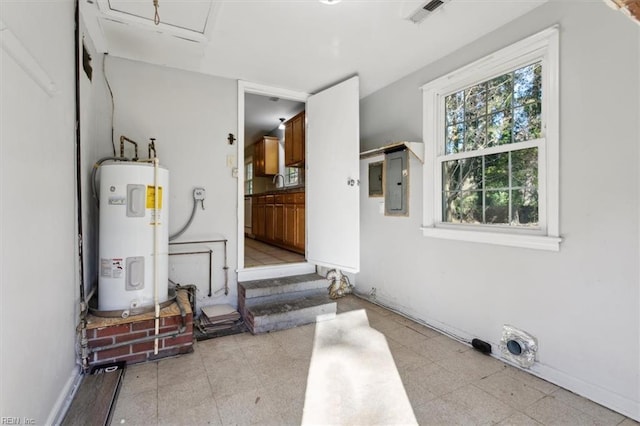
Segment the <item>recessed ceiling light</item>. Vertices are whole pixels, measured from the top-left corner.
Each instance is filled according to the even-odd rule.
[[[329,5],[333,5],[338,3],[342,0],[319,0],[321,3]]]

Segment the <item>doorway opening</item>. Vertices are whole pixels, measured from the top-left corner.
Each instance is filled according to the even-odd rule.
[[[306,216],[305,211],[304,128],[305,122],[304,117],[306,94],[296,94],[268,93],[268,89],[258,91],[252,86],[239,89],[239,118],[240,138],[242,154],[239,153],[239,176],[243,202],[239,203],[243,211],[244,225],[240,238],[238,263],[239,271],[260,270],[306,264],[305,247]],[[295,141],[295,153],[298,157],[293,158]]]
[[[357,76],[353,76],[313,95],[240,81],[238,85],[238,171],[238,247],[238,282],[314,273],[317,266],[349,272],[358,272],[359,268],[359,140],[359,80]],[[245,101],[247,94],[259,95],[300,102],[305,105],[305,116],[308,120],[309,125],[302,124],[305,140],[304,154],[303,171],[304,193],[297,189],[298,194],[282,192],[251,197],[251,230],[253,234],[272,229],[274,234],[266,237],[269,242],[276,242],[278,235],[292,235],[278,218],[292,214],[298,217],[295,245],[302,241],[305,262],[245,267],[245,201],[245,139],[248,146],[252,141],[249,135],[245,136]],[[267,145],[272,145],[273,141],[263,135],[261,146],[254,150],[251,165],[255,176],[266,171]],[[295,155],[296,150],[288,151],[291,146],[285,143],[284,157]],[[278,177],[279,172],[269,171],[273,175],[272,184],[283,177]],[[264,205],[264,222],[255,220],[263,217],[259,205]],[[265,224],[275,220],[275,226],[270,228]],[[281,117],[272,117],[277,125]],[[288,129],[295,135],[295,125]],[[290,140],[285,129],[285,141]]]

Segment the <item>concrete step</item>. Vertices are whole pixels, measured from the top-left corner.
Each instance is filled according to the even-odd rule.
[[[246,308],[245,323],[253,334],[265,333],[266,332],[287,329],[302,325],[335,318],[337,305],[335,301],[331,300],[326,292],[318,294],[303,296],[295,292],[288,295],[281,295],[280,300],[248,306]]]
[[[307,274],[301,275],[243,282],[238,283],[240,290],[244,296],[245,300],[280,294],[290,294],[295,292],[322,289],[326,289],[329,283],[325,278],[317,274]]]
[[[285,329],[326,319],[334,318],[336,311],[336,303],[329,298],[327,288],[329,284],[325,278],[316,274],[306,274],[302,275],[283,277],[243,282],[238,282],[238,306],[248,328],[254,334]]]

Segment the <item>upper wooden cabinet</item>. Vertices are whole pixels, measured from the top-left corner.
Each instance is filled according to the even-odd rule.
[[[289,167],[300,167],[304,166],[305,156],[305,112],[303,111],[286,122],[285,123],[285,165]]]
[[[255,143],[254,152],[254,175],[260,177],[277,175],[278,171],[278,138],[269,136],[265,136]]]

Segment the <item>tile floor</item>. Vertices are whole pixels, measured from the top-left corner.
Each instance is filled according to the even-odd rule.
[[[264,243],[250,238],[245,238],[245,267],[252,267],[288,263],[305,262],[305,256],[273,246]]]
[[[112,419],[112,425],[125,424],[237,425],[254,424],[277,425],[295,425],[301,422],[304,403],[307,377],[314,340],[315,324],[261,335],[242,334],[198,342],[192,354],[128,367]],[[419,424],[446,425],[456,424],[545,425],[639,425],[632,420],[554,385],[477,352],[467,346],[378,306],[350,295],[338,301],[338,313],[365,308],[371,326],[384,334],[416,417]]]

